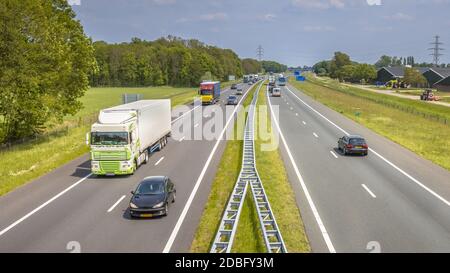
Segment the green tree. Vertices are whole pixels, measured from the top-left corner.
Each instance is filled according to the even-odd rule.
[[[254,74],[262,72],[262,66],[260,62],[254,59],[246,58],[248,59],[243,59],[242,62],[243,73],[246,74]]]
[[[81,105],[77,100],[87,90],[89,82],[88,76],[95,70],[96,66],[92,44],[86,36],[80,23],[75,19],[75,15],[66,0],[1,0],[0,5],[0,16],[2,24],[0,31],[0,101],[1,131],[3,140],[10,141],[38,133],[45,128],[46,123],[52,119],[61,120],[65,115],[74,114],[80,109]]]
[[[426,85],[427,84],[427,80],[426,79],[421,72],[414,68],[405,68],[405,71],[403,81],[408,84],[417,87],[422,87]]]
[[[375,66],[378,68],[387,67],[391,65],[392,63],[392,57],[386,55],[382,55],[384,56],[381,56],[379,60],[375,63]]]
[[[330,76],[333,78],[339,78],[339,75],[341,75],[340,71],[344,66],[353,64],[352,63],[350,58],[347,54],[340,52],[335,52],[334,57],[331,62],[330,65]]]

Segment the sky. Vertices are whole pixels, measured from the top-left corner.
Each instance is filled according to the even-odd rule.
[[[261,45],[264,50],[264,59],[277,61],[290,66],[311,65],[321,60],[330,59],[335,51],[346,52],[354,61],[373,63],[383,54],[394,56],[415,56],[417,61],[433,62],[429,50],[436,34],[441,36],[442,47],[448,49],[441,58],[441,62],[450,64],[450,0],[68,0],[85,29],[86,34],[96,41],[101,40],[113,43],[128,42],[133,37],[150,40],[170,35],[181,37],[186,39],[193,38],[209,44],[232,49],[242,58],[256,58],[257,46]]]

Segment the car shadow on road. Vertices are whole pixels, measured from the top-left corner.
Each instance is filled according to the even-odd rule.
[[[366,157],[362,155],[357,153],[355,154],[350,154],[344,155],[343,151],[342,151],[338,148],[336,147],[332,149],[339,155],[345,157]]]
[[[156,220],[164,218],[164,216],[158,216],[142,218],[140,217],[132,217],[130,213],[130,209],[128,207],[124,212],[122,217],[127,220],[134,221],[139,221],[152,220]]]

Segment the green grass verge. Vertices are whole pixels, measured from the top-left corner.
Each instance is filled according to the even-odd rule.
[[[123,93],[133,93],[142,94],[144,99],[170,98],[173,106],[184,104],[191,102],[197,93],[197,88],[151,87],[149,88],[91,88],[80,100],[84,106],[82,110],[74,116],[65,117],[63,124],[48,130],[54,134],[49,134],[45,137],[41,137],[23,144],[14,145],[12,148],[0,150],[0,196],[38,177],[43,175],[68,162],[88,152],[88,148],[85,144],[85,135],[89,130],[91,123],[95,121],[99,110],[105,108],[120,104]]]
[[[267,122],[267,127],[271,138],[267,141],[263,141],[261,137],[258,137],[255,144],[256,158],[256,164],[258,172],[268,197],[273,211],[287,248],[289,252],[300,253],[310,252],[311,251],[299,210],[296,202],[294,193],[291,184],[288,179],[287,173],[280,152],[278,148],[271,151],[264,151],[261,145],[269,143],[275,139],[272,130],[269,108],[268,111],[267,119],[261,118],[258,122],[259,127],[263,122]],[[259,95],[257,106],[263,106],[268,105],[264,90],[262,89]]]
[[[448,107],[442,106],[370,92],[356,88],[347,88],[338,83],[332,82],[323,83],[320,79],[314,79],[309,76],[307,81],[303,83],[291,80],[291,84],[306,94],[334,110],[378,133],[445,168],[450,171],[450,124],[446,124],[442,122],[442,118],[446,118],[450,121],[450,112]],[[441,120],[430,118],[428,115],[441,117]],[[407,107],[415,109],[412,111],[404,111]],[[355,113],[359,113],[358,117]]]
[[[243,147],[243,140],[228,140],[212,185],[212,187],[198,227],[193,240],[190,251],[196,253],[204,253],[209,252],[212,243],[215,237],[216,232],[220,223],[221,218],[229,197],[238,178],[241,167]],[[242,103],[245,106],[249,105],[252,99],[252,96],[256,89],[256,85],[249,93]],[[251,209],[244,207],[240,218],[249,219]],[[236,132],[237,123],[235,121],[234,128]],[[252,245],[257,246],[257,241]],[[252,223],[249,223],[245,226],[248,226]]]

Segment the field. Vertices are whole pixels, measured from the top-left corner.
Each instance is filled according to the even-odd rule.
[[[309,244],[305,234],[300,214],[296,204],[294,195],[278,150],[263,152],[259,147],[263,142],[257,139],[255,148],[257,155],[257,167],[280,229],[289,252],[310,252]],[[213,183],[212,189],[193,243],[191,247],[191,252],[208,252],[212,243],[227,201],[239,174],[242,157],[243,141],[228,141]],[[241,214],[232,251],[236,253],[262,253],[266,251],[255,207],[250,190],[246,197]],[[266,105],[264,85],[259,94],[258,105]],[[244,104],[249,104],[251,100],[249,96]],[[269,125],[270,129],[270,120],[268,120]]]
[[[450,171],[450,111],[448,107],[375,93],[354,87],[351,88],[330,80],[314,79],[308,76],[308,81],[303,83],[291,81],[292,85],[306,94],[349,118],[382,135],[445,168]]]
[[[18,144],[8,149],[1,149],[0,154],[0,196],[29,181],[43,175],[67,162],[76,158],[88,152],[88,146],[85,145],[85,135],[89,130],[90,124],[96,120],[96,116],[99,110],[103,108],[116,105],[121,103],[121,97],[123,93],[137,93],[142,94],[144,99],[165,98],[171,98],[173,106],[191,102],[198,91],[193,88],[153,87],[151,88],[93,88],[87,91],[86,95],[80,99],[84,106],[82,110],[74,116],[66,117],[63,125],[52,128],[46,136],[35,139],[22,144]]]

